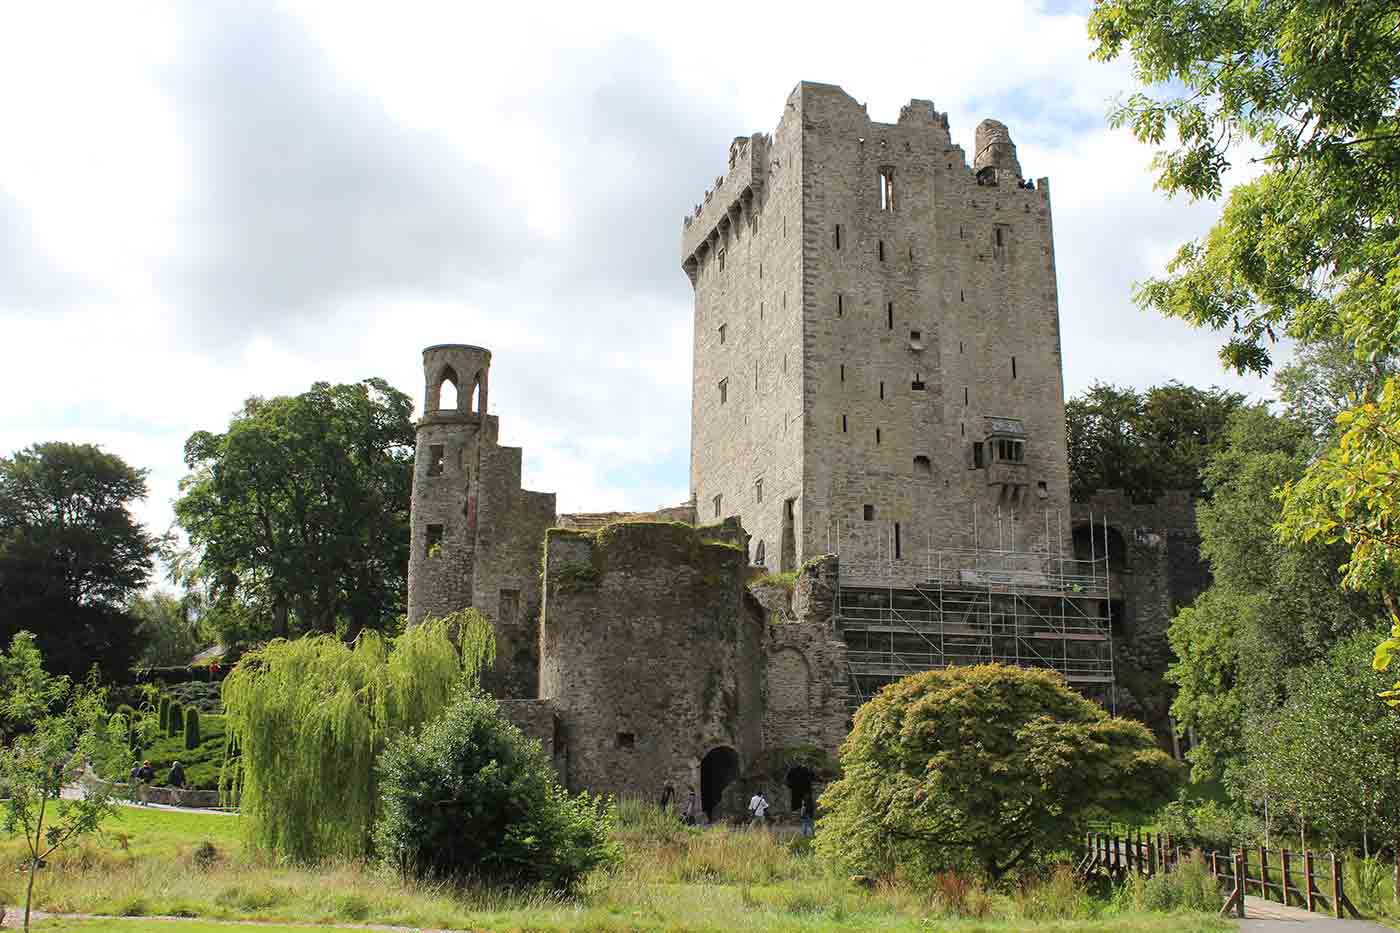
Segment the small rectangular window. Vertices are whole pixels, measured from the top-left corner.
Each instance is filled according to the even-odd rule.
[[[635,746],[635,734],[631,732],[618,732],[616,740],[618,749],[633,749]]]
[[[444,537],[444,526],[440,524],[430,524],[426,526],[425,550],[426,556],[431,558],[437,556],[442,544]]]
[[[718,384],[719,398],[720,405],[727,403],[727,377],[720,380]]]
[[[444,445],[438,444],[432,444],[429,449],[429,460],[427,470],[427,475],[432,476],[437,476],[442,475],[443,471],[445,455],[445,450]]]
[[[1017,379],[1017,368],[1016,357],[1012,355],[1011,360],[1011,375],[1013,379]]]
[[[844,383],[845,379],[845,365],[841,363],[839,368],[840,376],[840,381]]]
[[[969,403],[969,398],[968,389],[966,386],[964,389],[964,402],[965,408]]]
[[[875,430],[875,441],[878,447],[881,442],[881,430],[878,426]]]
[[[885,261],[885,252],[883,240],[877,240],[877,255],[878,261],[883,262]]]
[[[981,468],[985,465],[984,458],[984,446],[983,442],[974,442],[972,446],[973,460],[973,468]]]
[[[713,517],[717,519],[721,517],[722,507],[722,494],[718,494],[713,497],[713,505],[714,515]]]
[[[726,341],[726,325],[722,324],[718,328],[718,341],[722,346]]]
[[[721,248],[718,253],[718,271],[724,272],[726,266],[727,250],[726,248]]]
[[[834,247],[836,250],[840,250],[842,245],[841,240],[841,224],[836,224],[834,228]]]
[[[863,521],[873,521],[875,517],[875,507],[870,504],[865,504],[863,507]]]
[[[843,414],[842,417],[842,432],[847,434],[848,430],[848,416]]]
[[[763,479],[759,479],[755,481],[755,501],[759,503],[763,501]]]
[[[887,302],[887,328],[892,330],[894,322],[893,306],[893,302]]]
[[[500,589],[498,599],[498,621],[506,623],[516,623],[519,609],[519,590],[513,589]]]
[[[895,559],[900,559],[902,555],[901,540],[901,528],[899,522],[894,522],[894,555]]]
[[[759,263],[759,279],[762,280],[764,275],[764,270],[763,263]]]
[[[911,383],[911,390],[916,391],[923,391],[926,389],[926,385],[921,378],[921,374],[916,373]]]
[[[838,298],[837,307],[838,316],[842,316],[844,308],[843,297],[842,293],[838,293],[837,298]]]
[[[1047,483],[1044,481],[1037,481],[1037,494],[1039,498],[1043,499],[1048,497],[1048,492]]]
[[[921,341],[922,337],[921,331],[917,330],[910,330],[910,340],[913,342],[917,342]]]
[[[994,233],[995,237],[995,246],[1000,247],[1004,246],[1003,231],[1001,226],[997,226]]]
[[[882,401],[885,396],[885,385],[884,381],[879,381],[879,397]]]

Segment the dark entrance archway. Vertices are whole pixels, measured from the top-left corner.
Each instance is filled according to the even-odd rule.
[[[726,746],[720,746],[713,749],[704,756],[701,763],[701,804],[708,820],[713,821],[715,809],[720,802],[725,788],[737,778],[739,771],[739,760],[736,750]]]
[[[798,811],[801,807],[802,801],[812,794],[815,775],[810,769],[804,766],[795,766],[788,770],[786,778],[786,784],[790,792],[790,804],[793,811]]]

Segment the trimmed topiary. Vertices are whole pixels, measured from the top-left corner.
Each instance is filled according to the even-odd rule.
[[[169,706],[166,733],[171,736],[182,734],[184,727],[184,710],[182,705],[178,702],[172,701]]]
[[[418,731],[402,733],[391,741],[379,759],[381,806],[376,826],[376,848],[411,876],[449,880],[480,879],[514,884],[544,884],[555,890],[572,890],[593,868],[616,861],[617,849],[608,836],[615,815],[611,804],[582,793],[574,797],[557,784],[552,765],[538,744],[498,715],[495,699],[463,689],[443,712]]]
[[[159,698],[158,711],[158,719],[160,731],[164,734],[169,732],[169,713],[172,700],[168,695],[163,695]]]
[[[200,734],[199,713],[196,708],[190,708],[184,715],[184,745],[187,750],[192,750],[198,747],[201,741]]]

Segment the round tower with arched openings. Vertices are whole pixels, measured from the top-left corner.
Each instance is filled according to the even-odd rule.
[[[444,615],[473,604],[473,581],[476,560],[477,486],[480,470],[480,444],[494,442],[492,426],[486,415],[491,351],[462,343],[430,346],[423,351],[425,393],[423,414],[418,423],[411,505],[412,544],[408,572],[408,619],[411,626],[430,616]]]

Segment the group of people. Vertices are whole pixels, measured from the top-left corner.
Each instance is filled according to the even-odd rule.
[[[130,773],[130,785],[133,797],[140,805],[146,805],[146,788],[154,784],[156,773],[154,768],[149,760],[145,760],[138,765],[133,766]],[[178,760],[173,762],[166,779],[165,784],[171,788],[182,789],[186,786],[186,778],[182,764]]]
[[[760,787],[752,796],[748,805],[749,824],[761,826],[768,822],[768,811],[771,806],[764,792]],[[688,826],[697,825],[703,808],[699,797],[691,784],[686,798],[680,809],[680,815],[683,823]],[[799,806],[799,813],[801,821],[801,835],[805,837],[814,836],[815,803],[812,796],[809,792],[803,797]],[[663,811],[669,810],[674,794],[673,786],[666,784],[661,795],[660,806]]]

